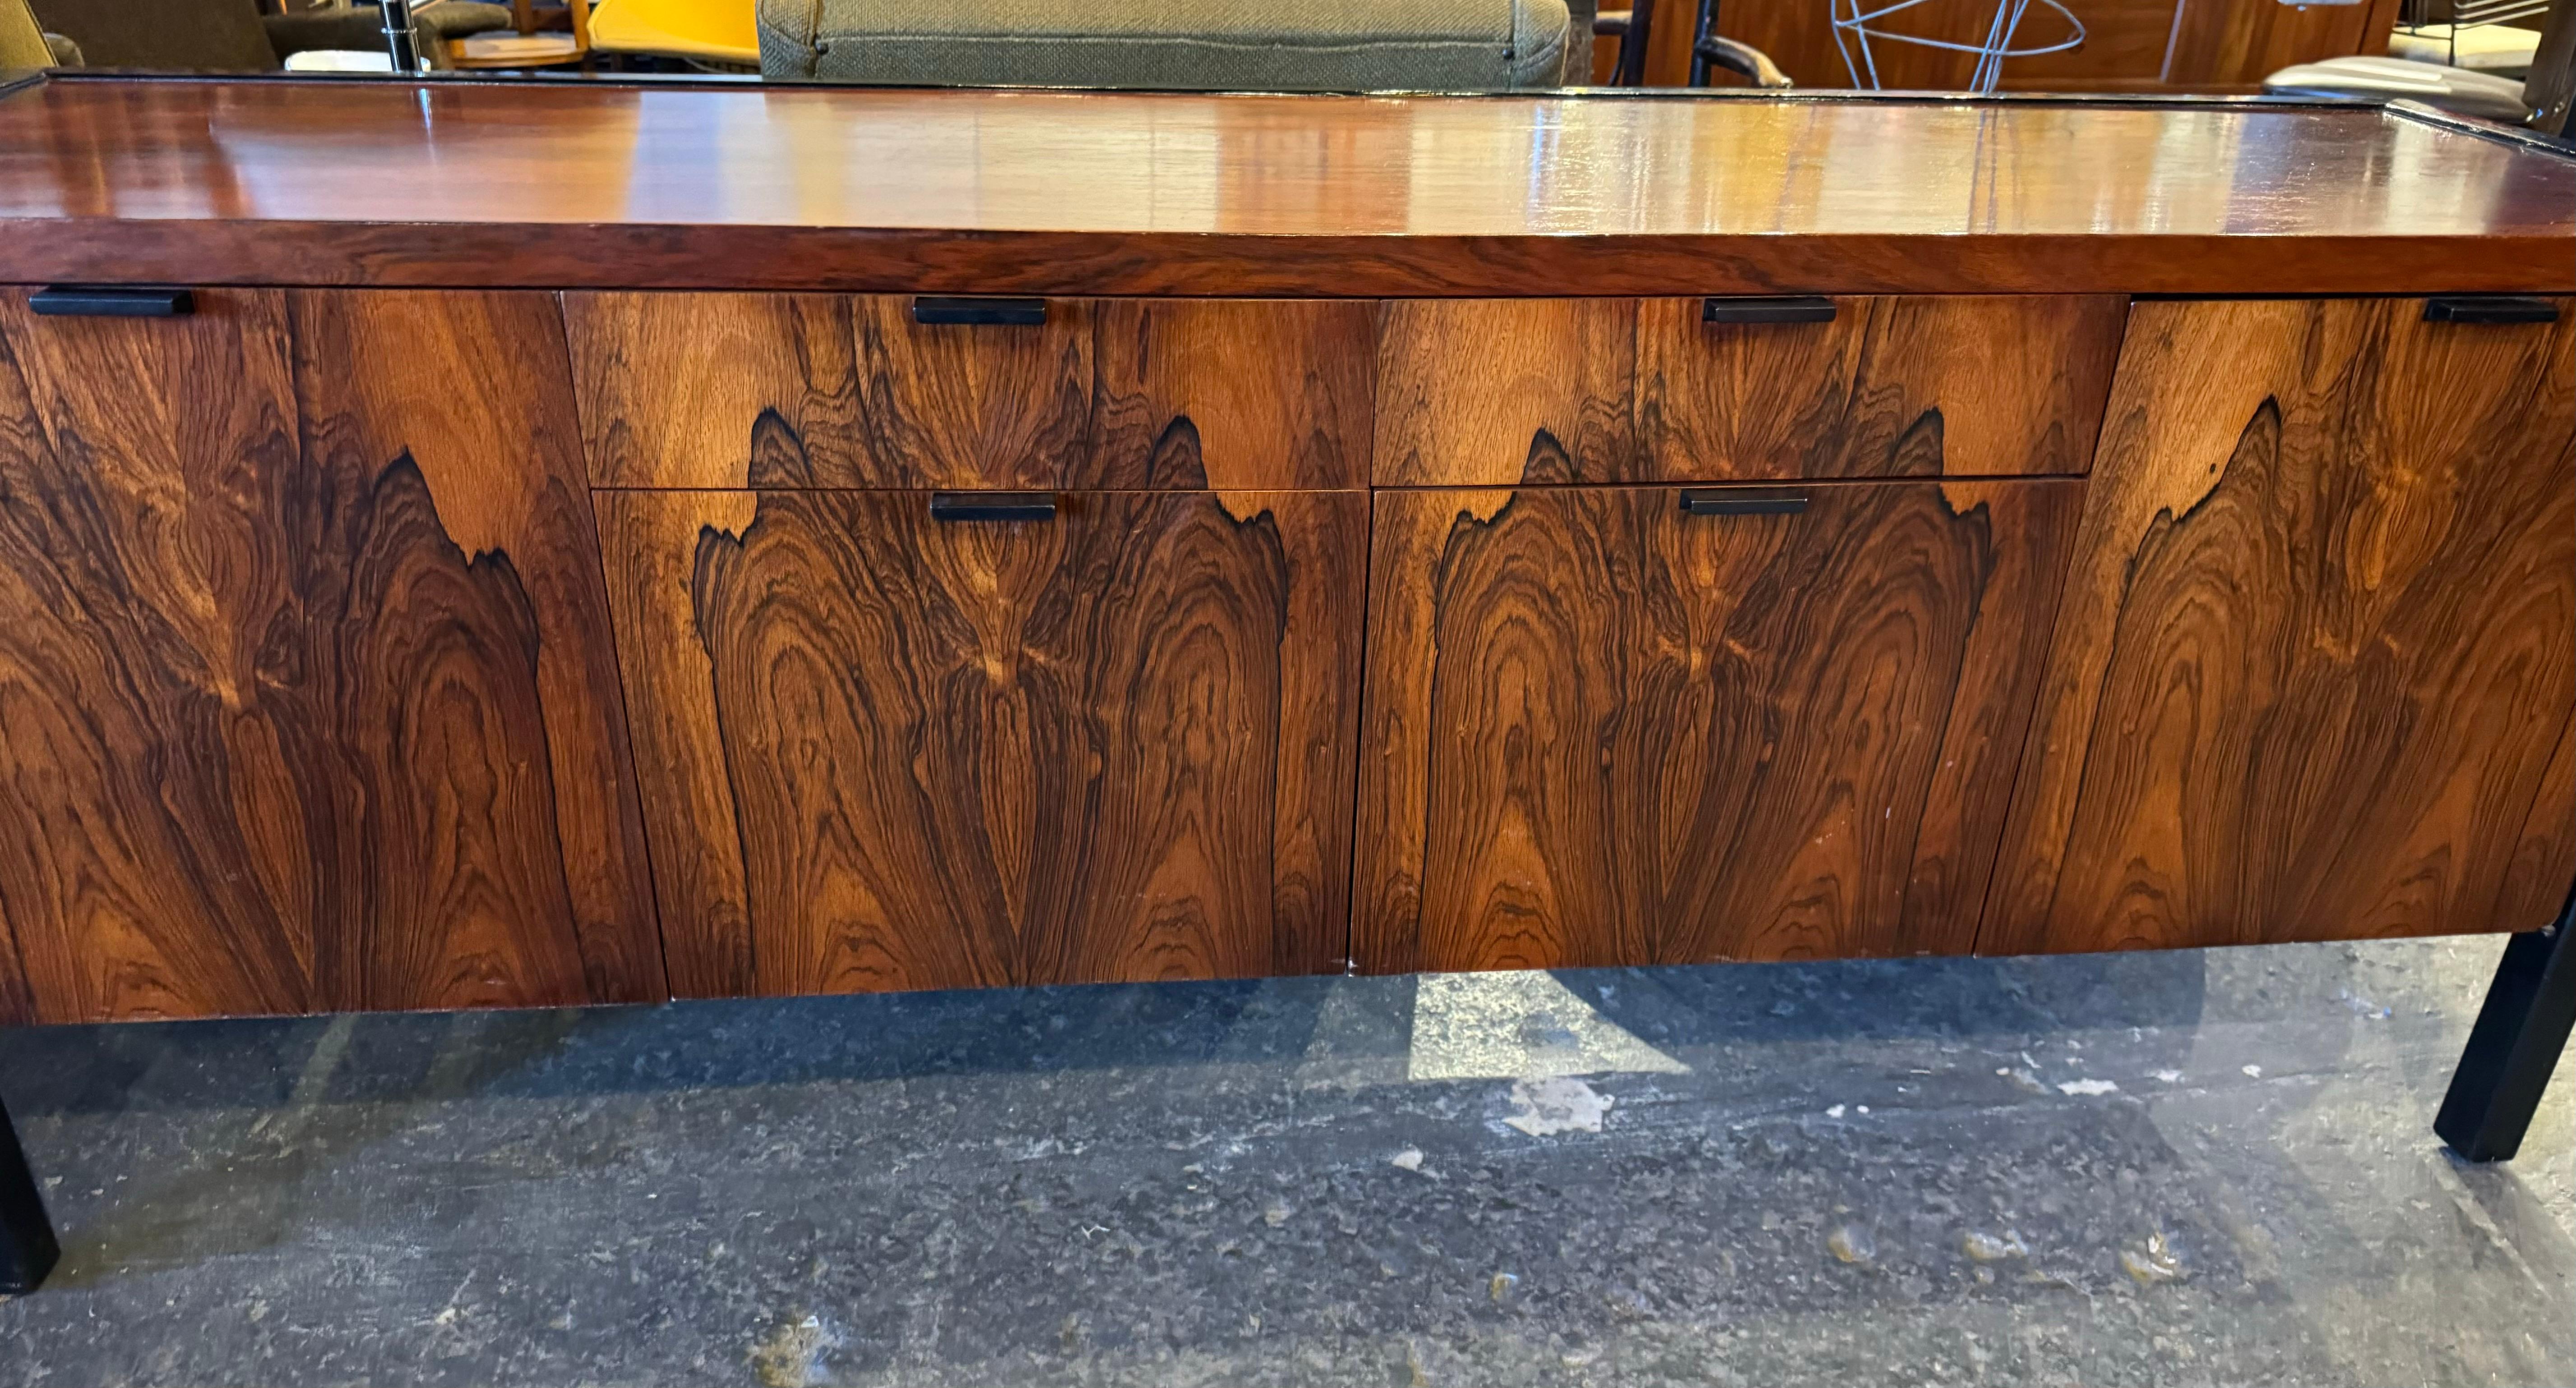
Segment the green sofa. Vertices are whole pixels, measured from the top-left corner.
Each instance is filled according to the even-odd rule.
[[[904,0],[759,0],[757,15],[764,77],[896,85],[1061,87],[1271,91],[1487,91],[1555,87],[1568,70],[1570,22],[1566,0],[1270,0],[1158,0],[1148,7],[1109,0],[962,0],[940,5]]]

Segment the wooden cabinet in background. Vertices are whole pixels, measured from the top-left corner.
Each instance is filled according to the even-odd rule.
[[[2003,64],[2000,87],[2009,91],[2124,92],[2252,92],[2265,76],[2284,67],[2341,56],[2385,53],[2400,7],[2397,0],[2298,5],[2276,0],[2072,0],[2069,6],[2087,28],[2082,44],[2064,51],[2010,59]],[[1868,63],[1856,75],[1835,39],[1828,8],[1805,0],[1726,0],[1718,6],[1719,33],[1765,51],[1801,88],[1836,88],[1870,84]],[[1973,77],[1975,54],[1880,40],[1868,49],[1879,87],[1890,92],[1963,89]],[[1996,12],[1991,0],[1929,0],[1913,9],[1881,16],[1879,30],[1969,44],[1984,35]],[[1653,85],[1685,85],[1694,7],[1682,7],[1680,23],[1658,17],[1646,79]],[[2070,35],[2063,19],[2034,7],[2015,31],[2018,47],[2051,47]],[[1847,45],[1852,61],[1862,58],[1857,45]],[[1719,71],[1720,84],[1735,80]]]
[[[0,294],[0,919],[17,948],[0,956],[0,1019],[48,1021],[656,999],[665,992],[596,545],[553,301],[541,294],[203,291],[192,315],[164,318],[36,316],[15,289]]]
[[[599,498],[674,987],[684,995],[772,994],[1293,974],[1339,968],[1344,952],[1367,497],[1359,492],[1057,494],[1051,520],[939,519],[919,492],[604,492]]]
[[[1376,495],[1354,955],[1370,971],[1571,966],[1969,952],[2079,500],[2077,480],[1819,484],[1792,493],[1648,488],[1382,492]],[[1703,507],[1751,514],[1688,514],[1684,497]]]
[[[1388,303],[1378,344],[1376,482],[1383,486],[1492,486],[2081,474],[2089,463],[2120,340],[2126,297],[2027,295],[1730,299],[1419,300]]]
[[[594,478],[602,486],[672,488],[1345,488],[1365,485],[1370,403],[1368,374],[1374,305],[1349,301],[946,300],[813,294],[572,293],[563,302]]]
[[[2576,314],[2551,323],[2429,322],[2423,300],[2145,302],[2135,308],[1980,944],[1987,953],[2136,948],[2538,929],[2565,903],[2576,819]]]

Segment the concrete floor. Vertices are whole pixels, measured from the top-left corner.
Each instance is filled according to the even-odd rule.
[[[0,1384],[947,1385],[1595,1384],[2576,1385],[2576,1084],[2562,1079],[2519,1162],[2477,1170],[2446,1159],[2427,1127],[2500,944],[2488,939],[2102,957],[1361,979],[679,1005],[666,1008],[46,1030],[0,1036],[0,1076],[67,1246],[50,1288],[0,1306]]]

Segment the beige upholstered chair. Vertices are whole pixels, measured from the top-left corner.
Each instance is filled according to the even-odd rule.
[[[758,22],[763,75],[891,85],[1020,86],[1278,91],[1471,91],[1552,88],[1566,80],[1572,45],[1566,0],[1270,0],[1155,0],[1149,4],[1094,0],[759,0]],[[1588,52],[1574,64],[1580,81]]]

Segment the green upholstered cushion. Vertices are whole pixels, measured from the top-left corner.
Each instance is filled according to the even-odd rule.
[[[93,66],[174,70],[274,71],[279,63],[262,30],[257,0],[33,0],[32,9],[42,29],[69,37]]]
[[[757,15],[765,76],[898,85],[1094,87],[1272,91],[1510,90],[1559,85],[1569,45],[1566,0],[1150,0],[760,0]]]

